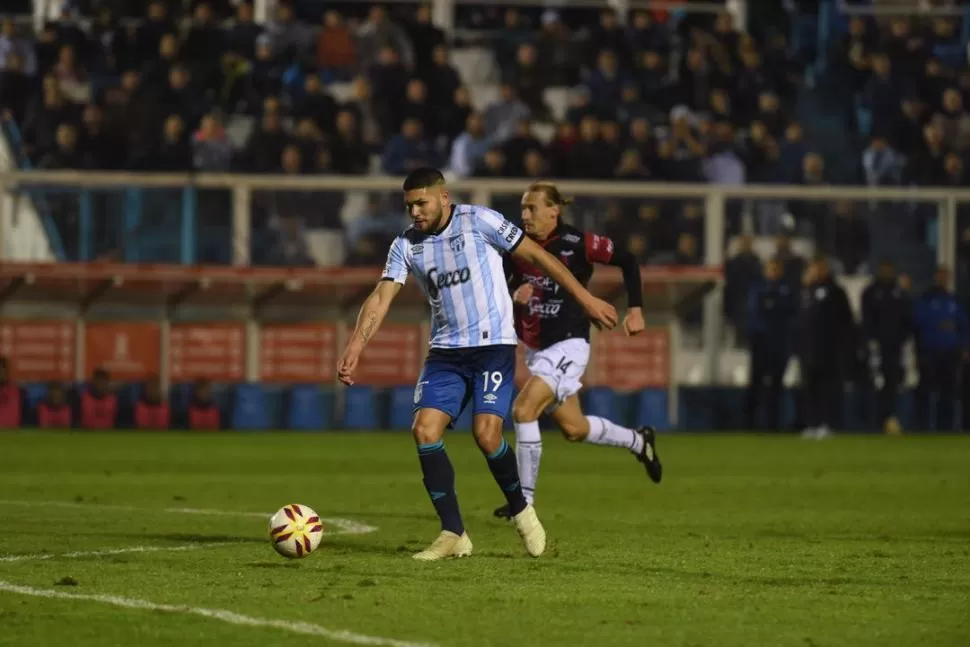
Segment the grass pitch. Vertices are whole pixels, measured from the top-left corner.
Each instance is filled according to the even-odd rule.
[[[841,437],[819,443],[790,437],[674,435],[660,438],[666,481],[655,487],[632,457],[621,451],[569,444],[547,434],[537,507],[552,540],[546,557],[528,558],[511,526],[490,516],[502,499],[469,435],[454,432],[445,440],[456,469],[462,508],[476,551],[470,559],[433,564],[416,563],[409,557],[437,534],[436,519],[423,487],[412,442],[407,434],[4,433],[0,442],[0,645],[154,646],[259,646],[282,639],[313,645],[565,646],[569,645],[692,646],[966,646],[970,634],[970,437]],[[324,517],[341,519],[316,554],[290,562],[276,555],[266,539],[268,514],[290,501],[310,505]]]

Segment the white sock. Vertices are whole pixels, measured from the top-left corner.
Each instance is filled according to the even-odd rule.
[[[604,418],[593,416],[585,416],[590,426],[590,431],[584,442],[592,444],[627,448],[637,455],[643,451],[643,437],[631,429],[620,426]]]
[[[542,451],[541,434],[538,421],[520,423],[514,423],[516,438],[516,456],[520,481],[525,499],[530,504],[534,503],[535,490],[537,482]]]

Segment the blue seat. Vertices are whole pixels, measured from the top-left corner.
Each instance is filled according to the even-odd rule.
[[[32,383],[23,385],[24,403],[24,409],[22,415],[22,422],[25,424],[37,424],[37,406],[47,397],[47,384],[43,383]]]
[[[742,388],[721,386],[711,388],[714,406],[713,429],[734,431],[744,429],[746,425],[744,406],[744,392]]]
[[[635,417],[634,423],[636,427],[648,425],[658,430],[670,430],[670,424],[668,405],[668,394],[666,389],[658,388],[651,388],[643,390],[636,394]]]
[[[585,392],[586,403],[584,408],[588,416],[597,416],[610,419],[616,419],[616,413],[617,405],[615,394],[612,389],[605,387],[594,387]]]
[[[143,390],[143,386],[141,382],[130,382],[122,385],[117,391],[118,401],[120,406],[131,406],[138,402],[142,395]]]
[[[681,387],[678,394],[678,425],[680,429],[693,431],[698,430],[709,430],[714,427],[712,394],[711,389],[704,387]]]
[[[269,426],[270,418],[266,400],[266,395],[262,387],[257,384],[240,384],[235,387],[231,401],[230,424],[231,429],[248,430],[266,430]]]
[[[169,390],[169,399],[174,421],[177,421],[179,425],[187,427],[187,412],[192,400],[194,384],[190,382],[172,384]],[[233,394],[229,385],[218,383],[211,383],[213,401],[220,411],[221,419],[225,421],[230,420],[232,413]]]
[[[193,385],[190,383],[178,383],[171,386],[169,392],[170,405],[174,413],[183,413],[188,409],[192,396]]]
[[[375,430],[379,428],[380,415],[377,397],[374,387],[360,385],[346,387],[344,404],[343,427],[349,430]]]
[[[321,389],[315,385],[297,385],[290,390],[286,410],[286,428],[296,430],[310,430],[317,431],[322,430],[328,426],[331,412],[325,401],[324,395]]]
[[[388,400],[388,425],[390,429],[403,430],[410,429],[413,416],[414,388],[406,386],[401,386],[390,389]]]
[[[116,426],[122,429],[132,428],[135,426],[134,421],[134,410],[135,406],[141,398],[144,390],[142,382],[132,382],[124,384],[118,388],[117,392],[118,410]]]
[[[49,386],[45,383],[31,383],[23,385],[25,404],[28,409],[35,409],[39,403],[46,398]]]
[[[263,384],[262,388],[265,394],[268,424],[268,429],[279,429],[285,427],[287,415],[286,408],[286,401],[287,390],[284,386],[275,384]]]

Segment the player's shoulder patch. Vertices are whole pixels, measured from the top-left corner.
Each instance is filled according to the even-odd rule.
[[[584,240],[584,236],[583,232],[569,225],[564,225],[564,232],[561,236],[561,240],[565,243],[573,245],[579,244]]]

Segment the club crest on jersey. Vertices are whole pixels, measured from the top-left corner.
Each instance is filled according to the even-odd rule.
[[[464,248],[465,244],[464,235],[457,235],[449,239],[449,244],[451,248],[454,253],[460,253]]]

